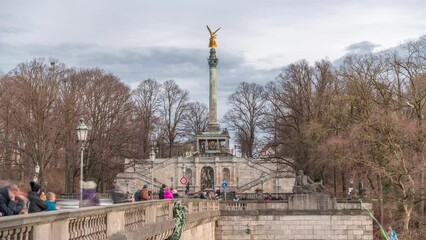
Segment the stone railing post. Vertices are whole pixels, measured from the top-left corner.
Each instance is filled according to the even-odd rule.
[[[109,212],[107,215],[107,237],[109,237],[116,234],[121,234],[125,232],[125,212],[123,211],[119,211],[115,212]]]
[[[68,220],[64,219],[66,220],[61,220],[55,221],[51,223],[42,224],[38,225],[34,225],[33,230],[33,234],[32,238],[35,239],[56,240],[67,240],[70,238],[69,233],[69,224]]]
[[[146,216],[145,220],[145,224],[148,225],[156,222],[156,214],[157,206],[155,205],[151,205],[144,208],[146,209],[145,216]]]

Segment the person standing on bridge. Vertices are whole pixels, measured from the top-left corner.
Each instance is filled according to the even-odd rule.
[[[160,189],[159,194],[159,199],[164,199],[164,193],[166,186],[164,183]]]
[[[31,189],[32,190],[28,192],[29,205],[28,203],[28,213],[35,213],[45,211],[47,208],[47,204],[41,199],[39,195],[40,189],[40,184],[36,183],[38,182],[31,181],[33,182],[30,182]]]
[[[88,182],[83,182],[83,197],[82,195],[83,201],[83,207],[86,207],[99,205],[100,201],[99,199],[99,195],[97,194],[96,189],[97,186],[95,182],[93,181],[86,181]]]
[[[164,199],[174,199],[173,193],[172,192],[169,187],[166,187],[166,188],[164,192]]]
[[[150,196],[148,190],[148,186],[149,185],[145,184],[142,189],[141,192],[141,199],[142,201],[146,201],[149,200]]]

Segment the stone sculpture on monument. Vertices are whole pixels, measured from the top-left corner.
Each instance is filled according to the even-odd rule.
[[[327,193],[327,191],[322,182],[314,182],[309,176],[305,175],[304,174],[302,170],[299,170],[297,175],[295,179],[294,187],[293,188],[293,193],[312,193],[314,192]]]
[[[289,198],[289,210],[331,210],[336,209],[337,203],[336,198],[330,195],[327,191],[322,182],[315,182],[308,176],[304,174],[302,170],[299,170],[297,176],[296,176],[294,185],[292,190],[293,194]]]

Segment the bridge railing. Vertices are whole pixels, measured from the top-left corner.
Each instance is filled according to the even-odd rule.
[[[276,201],[263,202],[253,201],[220,201],[220,211],[241,211],[262,210],[272,209],[275,210],[289,210],[289,205],[288,200],[280,200]],[[352,200],[354,201],[338,201],[336,206],[336,210],[364,210],[359,201]],[[372,209],[372,203],[364,203],[364,206],[369,209]]]
[[[141,202],[92,207],[72,210],[62,210],[22,215],[0,217],[0,239],[33,240],[67,240],[90,239],[106,239],[118,235],[126,235],[127,239],[165,239],[173,233],[174,226],[173,211],[174,205],[178,200],[156,200]],[[180,199],[186,208],[187,219],[185,226],[190,228],[209,218],[215,221],[220,215],[227,214],[235,215],[234,210],[244,214],[253,214],[253,211],[289,211],[289,202],[285,200],[265,202],[253,201],[226,201],[191,199]],[[362,210],[360,203],[356,201],[339,202],[334,210]],[[372,208],[371,203],[365,203],[368,209]]]
[[[173,209],[174,205],[177,200],[155,200],[142,202],[91,207],[71,210],[62,210],[21,215],[0,217],[0,239],[35,240],[41,239],[46,240],[106,239],[111,236],[118,234],[125,234],[129,232],[144,230],[142,234],[147,238],[154,237],[160,234],[164,237],[157,239],[162,239],[172,234],[174,225],[173,214]],[[185,199],[183,202],[187,209],[187,215],[189,216],[210,211],[219,211],[219,202],[193,199]],[[157,225],[164,225],[161,229]]]

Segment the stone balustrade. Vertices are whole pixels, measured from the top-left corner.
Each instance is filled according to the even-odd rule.
[[[221,211],[247,211],[268,210],[273,210],[288,211],[294,209],[291,209],[287,200],[283,200],[281,201],[260,202],[256,201],[220,201],[220,207]],[[360,203],[355,201],[350,202],[338,202],[335,211],[352,211],[350,210],[358,211],[362,210]],[[370,211],[372,208],[372,203],[365,203],[365,205]]]
[[[117,236],[125,236],[129,239],[136,239],[133,235],[137,235],[137,239],[165,239],[172,234],[174,228],[173,211],[174,203],[179,200],[164,200],[160,201],[152,201],[104,206],[90,207],[81,209],[67,210],[63,210],[22,215],[0,217],[0,240],[7,239],[25,240],[29,239],[36,240],[40,239],[47,240],[58,240],[99,239],[113,239]],[[184,200],[183,203],[187,209],[188,220],[198,221],[205,218],[217,217],[220,213],[219,208],[219,202],[215,201],[197,200]]]
[[[305,209],[299,209],[301,205],[291,204],[291,197],[289,200],[264,202],[254,201],[223,201],[192,199],[161,200],[93,207],[80,209],[55,211],[16,216],[0,217],[0,239],[32,240],[105,239],[167,239],[173,232],[175,224],[173,217],[173,208],[175,203],[181,200],[187,210],[185,223],[181,239],[201,239],[205,240],[224,239],[364,239],[372,239],[372,222],[368,215],[358,202],[337,202],[332,205],[333,209],[322,210],[309,207]],[[309,203],[322,208],[323,204],[317,205],[314,200]],[[367,203],[366,206],[371,209],[372,205]],[[320,238],[317,234],[322,234]]]

